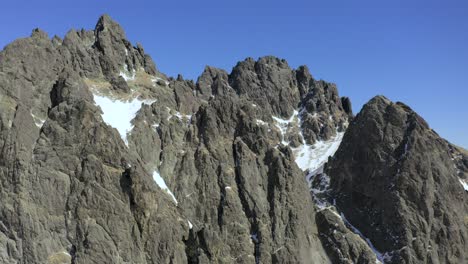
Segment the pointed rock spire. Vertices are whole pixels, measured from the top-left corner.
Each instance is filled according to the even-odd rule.
[[[95,32],[97,37],[98,36],[104,32],[108,32],[108,34],[110,34],[121,39],[126,39],[125,33],[121,26],[116,22],[108,15],[104,13],[99,19],[95,27]]]

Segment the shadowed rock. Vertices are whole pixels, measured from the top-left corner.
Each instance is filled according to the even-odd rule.
[[[389,263],[463,263],[467,261],[467,244],[462,241],[467,241],[467,197],[457,175],[468,170],[463,163],[454,163],[454,156],[464,155],[454,150],[452,146],[432,131],[424,120],[407,106],[401,103],[393,103],[381,95],[369,101],[351,123],[337,152],[327,167],[327,172],[331,179],[331,185],[335,195],[337,206],[344,214],[365,236],[369,238],[378,250],[387,254]]]

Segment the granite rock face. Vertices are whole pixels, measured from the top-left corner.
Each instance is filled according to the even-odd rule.
[[[331,178],[331,183],[337,206],[343,213],[373,244],[378,251],[385,255],[386,263],[464,263],[468,261],[467,227],[468,207],[466,190],[461,183],[465,179],[468,170],[465,161],[467,156],[436,134],[420,116],[402,103],[393,103],[384,97],[378,96],[365,105],[363,109],[351,123],[337,152],[325,170]]]
[[[238,62],[231,73],[207,66],[196,82],[181,77],[173,78],[160,73],[139,43],[135,48],[126,38],[123,29],[105,14],[99,20],[94,30],[70,30],[63,40],[37,29],[27,38],[16,40],[0,53],[0,263],[352,263],[373,263],[384,260],[378,250],[391,253],[392,261],[412,263],[463,261],[466,236],[466,195],[459,185],[467,179],[467,160],[465,152],[441,139],[415,114],[405,106],[375,99],[353,120],[350,98],[340,97],[334,84],[314,79],[305,65],[293,70],[285,60],[270,56]],[[391,160],[408,140],[410,146],[402,159]],[[345,131],[344,140],[335,158],[325,165],[338,146]],[[365,184],[377,189],[374,194],[360,189]],[[404,177],[395,182],[392,170],[398,170]],[[383,214],[398,214],[399,218],[385,219]],[[396,182],[391,192],[381,186]],[[364,169],[355,164],[361,161],[369,165]],[[378,151],[369,161],[368,151]],[[370,212],[381,212],[376,219]],[[388,239],[389,235],[397,235],[399,239]],[[431,254],[423,250],[431,246]]]

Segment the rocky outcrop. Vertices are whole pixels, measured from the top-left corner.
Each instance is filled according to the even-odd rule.
[[[318,211],[317,216],[316,215],[318,228],[324,246],[333,263],[376,263],[376,255],[369,247],[369,246],[355,230],[350,230],[350,227],[346,225],[341,216],[337,214],[332,207]]]
[[[85,77],[92,78],[98,78],[102,76],[110,80],[115,77],[121,72],[131,73],[138,70],[142,69],[149,74],[154,75],[158,73],[151,58],[144,53],[144,49],[139,45],[135,47],[128,41],[122,28],[106,14],[100,18],[93,31],[80,30],[82,31],[71,30],[67,33],[62,43],[58,42],[57,48],[63,58],[72,68],[76,72]]]
[[[250,58],[237,64],[229,76],[229,84],[241,98],[245,98],[254,103],[265,117],[265,121],[270,121],[272,116],[288,119],[294,115],[294,111],[299,111],[300,124],[302,135],[297,134],[301,131],[288,131],[285,141],[292,143],[293,148],[305,143],[311,144],[321,140],[327,140],[336,135],[337,127],[342,132],[347,125],[348,119],[352,117],[350,103],[346,105],[347,111],[343,108],[341,99],[334,84],[314,79],[306,66],[302,66],[295,70],[291,69],[284,59],[267,56],[256,61]]]
[[[385,257],[387,263],[463,263],[468,261],[467,252],[467,196],[458,176],[467,172],[467,166],[462,162],[466,157],[434,132],[423,119],[403,103],[393,103],[384,97],[378,95],[365,105],[363,109],[351,123],[337,152],[327,167],[327,173],[331,178],[331,186],[339,209]],[[455,163],[454,154],[459,157],[459,162]]]

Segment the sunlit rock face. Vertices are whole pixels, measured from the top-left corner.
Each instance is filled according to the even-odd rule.
[[[408,263],[442,262],[463,263],[466,236],[465,219],[466,153],[437,137],[419,118],[409,123],[410,110],[405,106],[392,104],[385,99],[374,108],[377,98],[354,119],[349,98],[340,97],[334,84],[314,79],[305,65],[293,70],[285,60],[270,56],[238,62],[231,73],[207,66],[197,81],[168,77],[157,70],[152,60],[140,45],[134,46],[126,39],[124,30],[108,16],[103,15],[93,30],[70,30],[63,39],[56,37],[51,39],[41,30],[34,30],[30,37],[16,40],[0,52],[0,257],[0,263],[370,263],[402,260]],[[371,219],[366,210],[401,214],[411,212],[419,224],[401,217],[386,229],[379,228],[387,220]],[[395,181],[397,195],[380,186],[394,181],[388,175],[391,170],[407,173],[414,182]],[[395,161],[410,125],[416,127],[403,158]],[[378,189],[382,198],[362,188],[363,183]],[[407,240],[387,240],[397,229]],[[412,174],[410,169],[417,161],[427,167]],[[415,245],[408,232],[423,234]],[[442,244],[436,247],[433,241],[447,241],[449,236],[454,245]],[[407,254],[394,253],[398,246],[405,247]],[[430,245],[432,255],[420,253]],[[378,151],[370,156],[369,148]],[[445,191],[434,194],[439,187]]]
[[[419,115],[402,103],[394,103],[382,96],[371,99],[351,123],[336,154],[327,166],[326,172],[330,177],[336,205],[353,225],[361,231],[385,257],[387,263],[463,263],[467,261],[467,246],[463,241],[467,241],[467,194],[463,184],[467,174],[466,154],[437,135]]]

